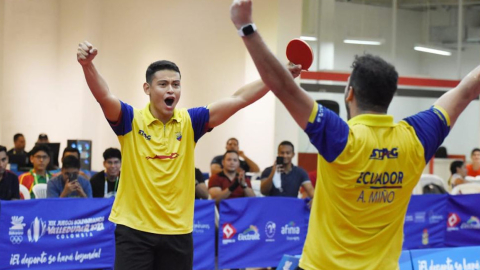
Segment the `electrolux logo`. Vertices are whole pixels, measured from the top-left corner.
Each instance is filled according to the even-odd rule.
[[[462,229],[476,229],[476,230],[480,229],[480,220],[475,216],[471,216],[469,220],[466,222],[461,224],[460,227]]]
[[[249,241],[260,240],[260,235],[257,227],[253,225],[250,225],[244,232],[238,235],[238,240],[241,241]]]

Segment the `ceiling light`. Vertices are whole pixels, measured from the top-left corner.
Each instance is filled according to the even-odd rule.
[[[346,38],[345,40],[344,38],[344,43],[350,44],[369,45],[380,45],[384,43],[385,41],[384,39],[378,38]]]
[[[308,36],[300,36],[300,39],[307,41],[316,41],[317,39],[316,37]]]
[[[414,47],[414,50],[424,52],[441,55],[448,56],[450,56],[452,53],[444,48],[427,45],[416,44]]]

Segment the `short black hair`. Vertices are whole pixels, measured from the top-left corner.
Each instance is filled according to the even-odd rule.
[[[472,155],[476,152],[478,152],[476,151],[480,152],[480,149],[479,148],[475,148],[471,151],[471,155]]]
[[[80,151],[76,148],[74,148],[69,146],[65,148],[62,155],[62,161],[64,156],[65,156],[65,153],[70,152],[76,152],[80,158]]]
[[[181,79],[181,74],[179,69],[177,65],[174,63],[170,61],[166,60],[159,60],[161,61],[157,61],[150,64],[146,71],[146,82],[150,84],[152,82],[153,76],[157,71],[166,70],[171,70],[179,73]]]
[[[380,57],[367,54],[360,56],[355,56],[355,59],[352,65],[353,70],[350,76],[350,80],[348,88],[351,87],[354,89],[354,93],[359,109],[364,110],[368,110],[376,112],[386,112],[390,104],[397,89],[398,74],[394,66],[388,63]]]
[[[222,160],[225,160],[227,154],[231,153],[235,153],[237,156],[238,158],[239,156],[239,155],[237,151],[233,150],[227,150],[223,156]]]
[[[229,141],[233,140],[237,142],[237,146],[239,143],[239,142],[237,138],[233,137],[229,138],[227,141],[227,145]]]
[[[80,169],[80,163],[79,159],[78,159],[74,156],[66,156],[62,161],[62,169],[68,169],[73,168]]]
[[[20,137],[24,137],[24,135],[20,133],[16,133],[18,134],[15,134],[13,138],[14,142],[16,142]]]
[[[103,154],[104,161],[105,161],[111,158],[119,158],[117,159],[121,160],[121,151],[119,149],[115,148],[109,148],[105,150]]]
[[[6,153],[7,153],[7,148],[4,146],[0,145],[0,152],[2,152],[2,151]]]
[[[42,134],[39,134],[38,139],[47,139],[48,141],[48,135],[44,133],[40,133]]]
[[[465,162],[460,160],[456,160],[452,162],[450,166],[450,171],[452,175],[456,173],[457,173],[457,168],[459,168],[463,166],[464,163]]]
[[[51,157],[51,151],[49,147],[47,145],[43,144],[38,144],[30,151],[29,155],[32,156],[36,154],[36,153],[40,151],[44,151],[49,157],[50,159]]]
[[[292,148],[292,152],[295,153],[294,146],[290,141],[283,141],[279,144],[278,148],[281,146],[291,146]]]

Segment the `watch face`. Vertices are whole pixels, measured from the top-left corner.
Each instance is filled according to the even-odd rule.
[[[252,34],[254,31],[253,27],[250,23],[250,25],[248,25],[242,28],[243,34],[246,36]]]

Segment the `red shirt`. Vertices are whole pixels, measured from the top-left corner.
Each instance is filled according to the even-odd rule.
[[[208,184],[208,188],[214,187],[218,187],[222,190],[229,188],[233,181],[229,181],[231,180],[222,172],[219,173],[210,177]],[[227,199],[245,197],[245,193],[243,188],[239,185],[230,195]],[[246,178],[246,182],[248,187],[252,188],[251,184],[250,179]]]
[[[480,169],[478,170],[474,170],[473,171],[472,164],[468,164],[466,165],[467,171],[467,175],[470,176],[474,177],[480,175]]]

